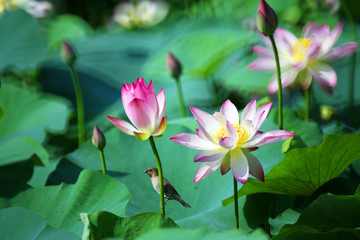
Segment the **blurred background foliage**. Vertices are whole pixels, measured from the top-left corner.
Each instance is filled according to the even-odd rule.
[[[268,239],[267,231],[281,240],[300,232],[302,237],[318,236],[322,239],[333,239],[337,236],[359,236],[358,232],[337,222],[327,229],[308,219],[314,218],[310,211],[319,210],[316,204],[332,203],[336,207],[332,216],[342,216],[343,204],[349,201],[354,209],[360,209],[357,187],[360,180],[360,162],[344,162],[345,172],[305,196],[281,195],[276,192],[258,193],[239,198],[241,231],[220,233],[211,230],[228,230],[233,228],[232,204],[224,208],[220,201],[232,196],[232,180],[230,175],[221,177],[219,171],[196,184],[192,183],[197,165],[192,162],[196,151],[171,143],[168,138],[183,131],[192,132],[197,125],[193,118],[179,119],[176,85],[165,67],[166,53],[171,50],[183,64],[182,81],[186,105],[198,107],[209,112],[216,110],[226,99],[230,99],[241,110],[252,98],[276,100],[276,95],[268,95],[267,88],[271,73],[251,72],[247,66],[255,58],[250,48],[262,41],[255,31],[258,0],[169,0],[169,13],[163,21],[149,28],[136,27],[127,30],[113,21],[114,8],[120,3],[130,1],[108,0],[51,0],[53,9],[47,18],[36,19],[21,9],[4,12],[0,19],[0,57],[1,79],[0,102],[0,209],[0,227],[9,220],[16,226],[15,214],[38,230],[20,232],[19,239],[79,239],[83,230],[78,213],[85,212],[90,215],[82,218],[86,227],[91,221],[101,230],[99,216],[106,215],[106,221],[114,222],[107,212],[120,216],[121,221],[133,224],[131,216],[145,212],[158,211],[158,197],[143,170],[154,165],[149,145],[123,134],[106,120],[105,115],[125,118],[121,101],[121,85],[142,76],[147,83],[152,78],[157,93],[162,87],[165,91],[167,104],[168,128],[163,137],[156,139],[167,177],[193,208],[185,211],[177,202],[168,202],[168,216],[176,222],[155,222],[160,225],[175,224],[181,227],[197,230],[154,230],[153,234],[160,237],[178,235],[183,238],[194,239],[207,233],[206,239],[218,239],[221,234],[229,239],[241,236],[247,239]],[[333,96],[327,95],[315,83],[312,88],[311,120],[307,123],[301,120],[304,108],[301,90],[285,89],[285,129],[294,131],[306,147],[320,144],[326,134],[344,134],[344,141],[355,147],[360,136],[347,137],[346,133],[358,133],[360,120],[360,94],[355,95],[356,116],[351,119],[348,95],[353,57],[349,57],[333,64],[339,77]],[[360,29],[359,0],[343,0],[337,12],[322,0],[268,0],[279,16],[279,26],[290,30],[299,36],[303,25],[309,21],[329,24],[332,29],[340,20],[346,24],[337,44],[350,41],[359,41],[354,36],[349,19],[353,17],[355,29]],[[59,56],[62,39],[70,40],[75,47],[78,57],[76,65],[82,87],[85,106],[87,143],[77,149],[76,108],[75,96],[69,71]],[[100,159],[90,140],[94,124],[98,125],[108,139],[105,153],[110,177],[88,169],[101,170]],[[280,143],[264,147],[253,153],[261,160],[266,174],[283,160],[284,155]],[[274,107],[262,130],[276,129],[276,111]],[[17,228],[0,228],[12,240]],[[356,69],[355,89],[360,89],[360,70]],[[140,215],[133,221],[146,221],[158,217]],[[110,230],[109,237],[123,236]],[[141,239],[151,239],[151,233],[144,235]],[[138,237],[131,232],[129,239]],[[356,62],[360,61],[357,49]],[[74,189],[80,192],[74,197]],[[96,211],[107,211],[92,215]]]

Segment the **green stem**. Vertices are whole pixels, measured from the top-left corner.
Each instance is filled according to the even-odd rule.
[[[351,64],[351,70],[349,89],[349,94],[348,92],[349,97],[349,101],[350,119],[350,123],[352,127],[355,127],[356,121],[356,117],[354,105],[354,97],[355,81],[356,61],[356,52],[352,55]],[[354,41],[357,41],[357,32],[355,24],[352,16],[346,1],[342,0],[341,3],[342,8],[344,11],[350,23],[353,35]]]
[[[179,103],[180,116],[182,117],[186,117],[186,113],[184,100],[182,88],[181,83],[179,78],[176,78],[178,79],[174,79],[176,80],[176,84],[178,93]]]
[[[188,4],[188,0],[184,0],[185,9],[185,13],[187,17],[189,15],[188,8],[189,7]]]
[[[165,214],[165,207],[164,200],[163,183],[163,176],[162,167],[159,155],[153,138],[152,135],[149,139],[154,155],[155,159],[157,163],[158,172],[159,178],[160,196],[160,198],[161,214],[164,218]]]
[[[84,108],[83,99],[82,94],[81,87],[76,70],[74,65],[69,66],[75,90],[77,106],[78,129],[78,145],[81,146],[85,141],[85,127]]]
[[[106,166],[104,154],[103,150],[99,150],[100,156],[102,163],[102,169],[104,174],[107,174]]]
[[[238,202],[238,195],[237,182],[235,178],[233,178],[234,192],[234,205],[235,221],[235,225],[236,229],[239,229],[239,219]]]
[[[276,64],[277,72],[276,70],[277,75],[278,85],[278,109],[279,107],[278,114],[278,118],[279,124],[278,122],[279,129],[283,129],[283,121],[282,96],[282,91],[281,76],[279,58],[277,49],[273,36],[268,37],[270,38],[272,45],[274,53]]]
[[[306,105],[305,108],[304,121],[308,122],[309,121],[310,109],[310,85],[309,88],[308,88],[304,90],[305,104]]]

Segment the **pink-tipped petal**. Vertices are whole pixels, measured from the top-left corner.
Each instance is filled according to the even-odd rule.
[[[219,137],[219,138],[218,142],[220,146],[224,148],[229,150],[234,149],[232,148],[236,147],[236,146],[237,140],[236,142],[233,138],[229,137]]]
[[[154,136],[161,136],[163,134],[166,129],[167,125],[167,117],[163,117],[157,130],[153,135]]]
[[[274,39],[279,53],[292,53],[293,49],[292,48],[297,41],[297,39],[294,34],[293,34],[287,30],[279,28],[275,31],[274,35]]]
[[[242,124],[247,120],[253,121],[255,117],[256,111],[256,99],[254,99],[248,104],[247,105],[243,110],[241,117],[241,124]]]
[[[271,107],[273,103],[274,102],[269,102],[259,107],[256,111],[254,123],[254,127],[256,131],[259,129],[263,122],[266,118],[267,117]]]
[[[198,136],[198,135],[186,133],[181,133],[170,138],[170,140],[176,142],[185,146],[191,148],[199,150],[211,150],[218,149],[219,147],[211,142],[203,139]]]
[[[326,54],[322,57],[320,58],[323,60],[330,61],[334,61],[348,56],[354,53],[357,47],[358,47],[358,43],[354,42],[350,42],[333,48]]]
[[[155,129],[155,120],[156,118],[153,106],[151,106],[145,101],[140,99],[134,98],[128,105],[128,110],[126,113],[131,122],[142,132],[150,134],[150,135],[154,133]]]
[[[295,136],[296,135],[292,133],[285,130],[272,130],[256,136],[251,139],[242,146],[244,148],[250,148],[257,147],[270,144],[275,143],[279,141],[283,140],[287,138]]]
[[[216,150],[205,150],[200,152],[195,155],[194,162],[212,162],[221,159],[226,155],[228,151],[224,151],[223,149],[218,149]]]
[[[230,121],[226,121],[226,129],[229,136],[231,138],[234,140],[235,144],[235,146],[237,142],[239,137],[237,130],[232,124]],[[237,122],[236,124],[238,124]]]
[[[163,89],[161,89],[157,96],[156,96],[159,108],[159,118],[162,119],[165,115],[166,105],[165,94]]]
[[[309,69],[311,73],[316,81],[323,89],[329,93],[330,93],[331,88],[335,87],[337,83],[337,77],[336,73],[333,68],[325,64],[321,63],[318,62],[318,63],[311,65],[310,69]]]
[[[252,70],[259,70],[268,71],[272,71],[276,69],[276,64],[274,59],[270,58],[263,57],[259,57],[259,58],[255,60],[249,64],[249,69]]]
[[[239,114],[237,109],[235,105],[228,99],[222,105],[220,111],[230,123],[235,124],[239,124]]]
[[[264,182],[264,172],[261,164],[257,158],[252,154],[248,151],[247,150],[243,150],[243,152],[245,155],[248,161],[249,169],[250,174],[259,180],[263,182]]]
[[[134,136],[134,132],[138,130],[132,126],[132,125],[125,121],[121,119],[109,116],[106,116],[111,123],[123,132],[129,135],[130,135]]]
[[[243,183],[243,185],[247,181],[249,173],[249,168],[248,161],[245,155],[242,151],[241,148],[236,148],[231,151],[230,152],[231,158],[230,163],[230,167],[233,175],[235,179],[239,182]]]
[[[151,135],[146,133],[140,132],[134,132],[135,138],[143,141],[147,140]]]
[[[211,162],[206,162],[200,165],[200,166],[195,175],[194,183],[195,183],[201,180],[213,172],[221,165],[222,161],[220,158],[219,160]]]
[[[211,115],[199,109],[194,107],[190,107],[191,111],[193,114],[195,118],[198,123],[201,130],[207,138],[209,140],[216,144],[215,140],[211,137],[216,134],[217,130],[221,127],[215,118]]]
[[[263,47],[264,46],[255,45],[257,46],[252,47],[253,53],[260,55],[264,57],[269,58],[275,60],[273,51],[271,51],[271,49]]]

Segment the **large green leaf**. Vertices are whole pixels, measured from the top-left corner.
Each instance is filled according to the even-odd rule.
[[[140,240],[149,240],[153,239],[162,240],[166,240],[170,239],[175,240],[181,240],[185,239],[190,240],[195,240],[199,239],[208,240],[216,240],[220,239],[235,240],[241,239],[244,240],[266,240],[270,238],[261,230],[257,230],[249,234],[247,232],[239,230],[233,230],[224,232],[220,232],[210,231],[203,229],[190,230],[174,229],[156,229],[138,238]]]
[[[49,156],[45,149],[37,141],[30,137],[24,136],[26,137],[18,137],[7,139],[0,139],[0,166],[2,166],[14,163],[19,162],[32,158],[34,159],[34,163],[38,165],[47,165]],[[18,150],[21,149],[21,151]]]
[[[83,240],[99,240],[108,237],[115,237],[127,239],[129,240],[134,239],[148,232],[153,229],[158,228],[171,228],[178,227],[172,219],[166,216],[162,217],[160,213],[143,213],[126,218],[123,218],[108,212],[97,212],[90,215],[83,213],[81,214],[81,218],[84,224],[84,229]]]
[[[2,48],[0,60],[0,69],[9,66],[14,66],[22,69],[35,67],[45,56],[47,50],[46,47],[46,39],[40,26],[37,20],[23,10],[18,10],[14,11],[5,11],[0,20],[0,44]]]
[[[48,226],[47,221],[37,214],[36,214],[29,210],[23,208],[17,207],[11,207],[13,208],[0,209],[0,225],[1,239],[6,240],[12,240],[16,239],[27,240],[63,239],[72,240],[79,239],[79,237],[74,234],[67,232]]]
[[[193,180],[199,164],[192,162],[197,151],[170,141],[170,137],[180,133],[188,131],[182,124],[169,124],[164,136],[155,139],[163,166],[165,177],[169,180],[179,193],[193,208],[185,208],[177,201],[169,201],[166,206],[166,214],[173,219],[182,227],[193,228],[200,227],[222,229],[234,229],[233,205],[225,208],[221,204],[221,200],[233,194],[233,179],[231,173],[224,176],[218,170],[194,185]],[[104,133],[107,140],[107,144],[104,150],[108,172],[127,185],[132,195],[132,199],[127,208],[127,217],[142,212],[159,212],[159,195],[153,188],[149,178],[143,171],[149,167],[156,166],[150,144],[146,141],[139,141],[114,128]],[[97,149],[87,142],[80,148],[67,156],[67,159],[83,168],[101,169],[101,163]],[[265,146],[254,152],[263,165],[265,173],[267,172],[284,158],[281,152],[281,142],[270,146]],[[246,201],[245,197],[239,200],[241,217],[240,222],[243,229],[250,230],[243,208]],[[271,121],[267,121],[262,126],[263,131],[277,128]],[[59,169],[58,173],[67,172],[66,169]]]
[[[318,239],[345,239],[345,237],[356,239],[360,237],[360,230],[358,229],[360,226],[360,190],[358,189],[354,196],[342,195],[324,194],[319,197],[302,212],[298,220],[293,224],[285,225],[280,231],[279,235],[273,239],[295,239],[292,237],[298,237],[308,238],[311,236],[318,236]]]
[[[64,99],[56,96],[48,95],[42,95],[38,93],[33,89],[25,89],[8,84],[3,84],[2,87],[0,97],[0,104],[4,111],[4,115],[0,120],[0,141],[9,141],[10,138],[27,136],[31,137],[40,143],[44,141],[47,131],[53,133],[65,133],[67,126],[68,119],[70,111],[69,103]]]
[[[360,147],[360,134],[350,134],[346,135],[327,135],[322,144],[302,149],[295,149],[290,151],[285,157],[282,162],[272,169],[265,177],[265,183],[255,179],[249,179],[247,183],[239,190],[239,196],[262,192],[293,195],[308,196],[328,181],[339,176],[344,170],[347,167],[360,158],[360,153],[358,150]],[[231,197],[223,201],[225,205],[233,201]]]
[[[93,212],[102,210],[112,212],[121,216],[125,215],[125,209],[130,197],[129,193],[125,185],[106,175],[93,170],[84,170],[80,175],[75,185],[62,184],[59,186],[50,186],[27,190],[10,199],[0,199],[0,207],[3,208],[13,206],[19,206],[30,210],[40,215],[53,227],[59,228],[80,235],[82,231],[82,225],[80,221],[80,212]]]

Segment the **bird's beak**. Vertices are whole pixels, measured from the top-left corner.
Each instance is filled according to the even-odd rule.
[[[144,173],[148,173],[147,169],[146,171],[145,169]]]

